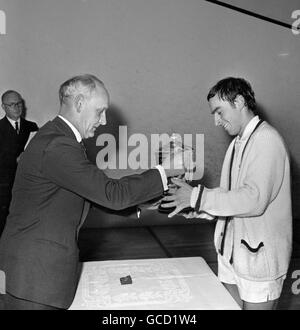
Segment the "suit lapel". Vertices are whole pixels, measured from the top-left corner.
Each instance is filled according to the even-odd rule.
[[[52,122],[67,136],[73,138],[71,139],[75,139],[76,141],[81,147],[84,153],[85,157],[86,158],[87,158],[87,154],[85,146],[82,140],[80,143],[78,142],[74,133],[70,127],[59,117],[56,117]]]
[[[5,115],[4,120],[5,124],[7,131],[8,131],[16,135],[17,135],[16,132],[15,128],[14,128]]]

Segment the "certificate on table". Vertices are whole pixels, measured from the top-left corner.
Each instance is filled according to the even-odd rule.
[[[77,310],[100,310],[105,309],[124,310],[147,310],[186,309],[190,310],[215,309],[241,309],[216,277],[203,258],[199,257],[191,257],[189,258],[177,258],[122,260],[87,262],[83,263],[83,269],[75,297],[70,309]]]

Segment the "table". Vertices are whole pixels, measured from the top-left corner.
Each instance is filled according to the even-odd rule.
[[[69,309],[73,310],[145,310],[191,310],[214,309],[240,309],[238,305],[223,286],[202,257],[191,257],[187,258],[171,258],[103,261],[89,262],[84,262],[81,276],[74,300]]]

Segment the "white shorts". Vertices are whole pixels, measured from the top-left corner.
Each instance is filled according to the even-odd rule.
[[[234,269],[230,263],[225,259],[222,256],[218,255],[218,277],[221,282],[229,284],[233,284],[237,285],[240,297],[243,301],[251,303],[261,303],[269,301],[278,299],[280,297],[284,281],[287,276],[283,276],[275,280],[271,281],[252,281],[244,279],[240,277],[235,273]]]

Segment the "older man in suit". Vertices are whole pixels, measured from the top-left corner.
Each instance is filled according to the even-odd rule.
[[[13,197],[7,224],[0,242],[0,268],[6,275],[6,294],[4,298],[6,309],[42,309],[69,308],[75,295],[79,277],[80,266],[78,253],[77,240],[85,199],[112,209],[121,209],[142,203],[160,196],[167,188],[167,176],[183,174],[182,157],[179,151],[172,159],[173,168],[179,168],[165,170],[162,165],[141,174],[124,177],[118,180],[109,178],[86,158],[85,150],[82,144],[82,138],[92,137],[97,127],[106,124],[106,114],[109,104],[109,95],[103,83],[93,75],[84,75],[72,78],[61,85],[59,92],[61,107],[59,116],[42,127],[30,143],[20,159],[13,190]]]
[[[24,102],[21,95],[17,92],[13,90],[8,90],[1,96],[2,107],[6,114],[0,121],[0,237],[4,227],[11,198],[11,191],[17,167],[17,159],[23,151],[31,132],[37,131],[38,127],[36,123],[29,121],[22,117],[24,106]]]

